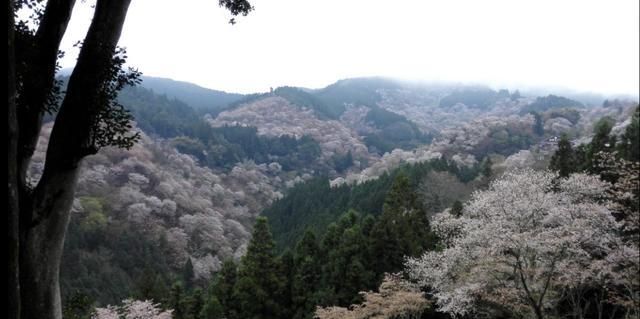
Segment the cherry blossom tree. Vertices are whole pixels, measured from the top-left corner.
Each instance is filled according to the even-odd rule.
[[[159,308],[159,304],[155,304],[150,300],[146,300],[144,301],[127,299],[123,301],[123,306],[114,306],[110,305],[105,308],[97,308],[91,318],[94,319],[169,319],[173,318],[172,314],[173,310],[169,310],[163,311]]]
[[[411,284],[405,281],[397,274],[386,274],[378,292],[360,292],[364,300],[363,304],[353,305],[348,308],[340,307],[318,307],[315,313],[315,318],[324,319],[362,319],[369,318],[374,319],[403,318],[409,319],[421,317],[422,313],[429,305],[429,303],[421,291]]]
[[[556,313],[557,305],[578,288],[594,282],[591,287],[609,283],[611,279],[611,259],[633,260],[631,254],[621,255],[617,254],[623,246],[616,221],[604,198],[611,186],[594,175],[575,174],[566,179],[559,179],[553,172],[526,170],[508,172],[501,178],[493,182],[487,190],[474,193],[465,208],[461,217],[455,217],[446,211],[433,217],[432,228],[441,239],[442,249],[425,253],[422,257],[407,259],[406,268],[411,277],[421,285],[430,288],[440,311],[456,315],[483,315],[497,309],[508,312],[508,316],[546,318]],[[583,299],[578,298],[574,307],[585,307]]]

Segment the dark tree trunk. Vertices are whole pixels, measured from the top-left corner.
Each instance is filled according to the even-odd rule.
[[[19,272],[19,208],[18,185],[17,149],[18,133],[16,109],[15,55],[13,1],[8,1],[8,9],[7,13],[8,25],[8,88],[7,120],[8,138],[7,162],[8,166],[7,179],[8,223],[7,221],[8,257],[8,319],[20,319],[20,295]]]
[[[19,102],[18,117],[20,125],[20,130],[18,154],[18,162],[19,182],[26,183],[26,173],[36,146],[42,124],[43,115],[46,110],[51,90],[54,83],[59,46],[68,25],[71,15],[75,0],[49,0],[45,12],[37,31],[31,47],[25,49],[25,62],[26,68],[23,75],[23,93]],[[21,189],[27,185],[20,185]]]
[[[96,5],[95,14],[68,85],[66,95],[56,119],[49,143],[43,176],[28,200],[21,200],[20,215],[20,275],[22,310],[22,319],[61,318],[61,308],[59,286],[59,266],[80,164],[82,158],[97,151],[93,144],[92,130],[97,114],[99,96],[104,83],[107,79],[112,57],[122,29],[130,0],[113,1],[107,0],[99,0]]]

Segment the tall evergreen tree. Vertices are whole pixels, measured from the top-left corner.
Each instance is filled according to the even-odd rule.
[[[385,199],[383,211],[371,233],[371,248],[376,260],[375,270],[380,280],[383,273],[397,271],[402,268],[404,256],[416,256],[424,251],[430,244],[428,224],[426,214],[417,200],[417,196],[406,175],[399,173]]]
[[[550,162],[549,167],[552,170],[558,171],[559,177],[568,177],[572,173],[577,171],[576,163],[577,165],[576,155],[566,134],[563,134],[560,139],[558,143],[558,148],[552,157]]]
[[[598,165],[597,154],[600,152],[609,152],[613,151],[616,143],[616,137],[610,135],[614,122],[611,118],[605,117],[597,122],[594,128],[594,136],[587,149],[586,160],[586,166],[591,173],[600,173],[601,170]]]
[[[321,273],[321,266],[319,258],[320,249],[315,235],[311,230],[307,230],[296,246],[294,258],[295,272],[292,285],[293,318],[297,319],[310,318],[316,306],[316,291],[318,290]]]
[[[234,298],[238,305],[238,317],[256,319],[280,318],[282,311],[278,299],[278,292],[282,291],[283,281],[278,272],[279,266],[274,251],[274,242],[267,223],[267,219],[263,217],[258,217],[246,255],[242,259],[239,270],[239,278],[234,293]]]
[[[462,216],[463,206],[462,202],[458,200],[456,200],[453,204],[450,211],[452,215],[458,217]]]
[[[210,296],[205,303],[203,308],[199,315],[199,319],[220,319],[225,318],[224,310],[221,304],[216,296]],[[229,318],[228,315],[226,318]]]
[[[293,299],[294,295],[293,290],[293,284],[296,271],[294,260],[294,255],[288,248],[278,259],[278,276],[282,282],[279,290],[277,293],[277,298],[280,308],[280,317],[285,318],[292,318],[295,309]]]
[[[194,273],[193,265],[191,259],[192,258],[187,258],[187,260],[183,268],[182,276],[182,280],[184,285],[187,290],[189,290],[193,287]]]
[[[233,294],[237,279],[237,269],[234,261],[230,259],[225,261],[224,260],[221,270],[216,275],[213,283],[211,286],[210,291],[211,299],[215,298],[223,310],[223,315],[229,318],[234,318],[237,311],[233,298]],[[214,301],[210,300],[209,299],[210,307],[214,307]]]
[[[177,281],[171,288],[169,298],[169,308],[173,309],[173,313],[174,319],[185,319],[187,312],[185,308],[185,302],[184,304],[185,295],[183,287],[181,283]]]
[[[365,246],[366,242],[363,236],[359,225],[355,225],[343,232],[340,245],[335,251],[335,256],[333,260],[336,264],[333,268],[333,272],[331,275],[335,290],[337,301],[339,305],[345,305],[360,302],[361,298],[358,292],[362,290],[372,281],[376,280],[369,270],[365,269],[364,260],[366,248]]]
[[[200,319],[200,315],[204,308],[205,304],[205,297],[201,288],[195,288],[188,301],[188,313],[187,318],[192,319]]]
[[[535,121],[534,123],[533,130],[536,135],[540,136],[544,135],[544,122],[540,113],[534,111],[530,113],[534,116]]]
[[[493,164],[491,159],[488,155],[487,157],[485,157],[481,164],[481,171],[482,175],[486,178],[490,178],[492,174],[492,166]]]
[[[637,106],[635,111],[631,119],[631,123],[627,126],[619,144],[620,155],[625,159],[631,161],[640,162],[640,106]]]

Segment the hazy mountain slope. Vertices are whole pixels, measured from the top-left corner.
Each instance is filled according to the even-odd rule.
[[[242,99],[245,95],[209,89],[188,82],[176,81],[171,79],[146,76],[142,76],[143,81],[141,86],[148,88],[159,94],[163,94],[170,98],[175,98],[183,101],[197,109],[202,109],[210,111],[221,109],[229,104]]]
[[[170,272],[179,273],[189,258],[193,264],[196,280],[207,280],[211,272],[218,270],[223,259],[239,258],[244,252],[255,217],[272,201],[282,196],[280,192],[288,178],[277,163],[256,165],[252,162],[237,163],[229,172],[217,171],[199,165],[192,157],[179,153],[168,143],[156,140],[143,133],[142,138],[131,150],[105,148],[84,162],[78,185],[64,263],[70,267],[63,267],[62,280],[63,286],[73,290],[85,287],[104,287],[105,291],[91,293],[103,300],[115,301],[126,296],[117,294],[132,290],[136,282],[135,276],[147,267],[156,268],[164,264]],[[42,172],[45,148],[52,124],[46,124],[30,169],[30,175],[36,181]],[[115,292],[111,283],[88,284],[100,280],[101,269],[111,269],[111,274],[129,283]],[[138,246],[110,238],[116,236],[134,237],[141,240]],[[136,253],[136,249],[143,249],[146,253]]]
[[[230,169],[238,162],[251,159],[257,163],[265,163],[278,162],[286,171],[306,169],[319,155],[320,149],[317,143],[307,135],[296,138],[291,135],[286,135],[275,137],[258,135],[255,127],[235,126],[211,127],[197,111],[180,100],[170,99],[163,95],[159,95],[148,89],[141,87],[123,89],[119,97],[120,103],[124,105],[132,112],[139,127],[148,134],[164,138],[171,139],[171,143],[181,152],[194,156],[200,164],[217,169]]]
[[[262,215],[268,217],[276,241],[280,249],[293,248],[292,244],[297,242],[305,231],[309,229],[321,234],[329,224],[336,221],[344,214],[350,210],[354,210],[363,215],[377,216],[382,212],[384,199],[392,183],[398,174],[409,176],[412,188],[417,189],[421,181],[430,172],[435,171],[451,173],[458,179],[468,182],[475,178],[479,172],[479,167],[468,169],[453,162],[440,159],[399,166],[376,179],[353,185],[344,184],[332,185],[323,177],[318,177],[297,185],[287,191],[285,196],[277,200],[263,211]]]
[[[341,156],[350,152],[355,160],[361,162],[355,164],[357,166],[373,158],[356,132],[336,120],[323,120],[318,118],[310,108],[296,106],[285,99],[276,95],[272,95],[240,106],[232,110],[222,112],[215,118],[209,118],[210,124],[215,127],[222,127],[226,125],[235,125],[252,126],[258,128],[258,134],[268,136],[274,136],[290,135],[298,137],[308,135],[319,143],[322,151],[320,161],[325,162],[330,160],[335,156]]]
[[[344,80],[321,90],[305,90],[297,88],[280,88],[271,93],[246,96],[209,115],[174,97],[164,96],[144,87],[124,90],[119,101],[131,109],[143,131],[142,139],[131,151],[106,149],[86,160],[79,183],[65,254],[62,282],[65,295],[78,289],[104,301],[115,302],[137,288],[139,276],[148,272],[162,274],[157,280],[166,284],[178,280],[188,260],[193,266],[196,281],[205,281],[225,258],[237,258],[243,254],[255,217],[262,212],[273,219],[272,226],[279,243],[294,242],[307,226],[320,230],[351,208],[374,214],[378,213],[390,181],[397,168],[407,164],[418,168],[412,175],[423,177],[430,160],[451,165],[446,169],[465,182],[477,175],[491,157],[495,171],[507,166],[537,165],[554,147],[546,141],[565,132],[576,138],[589,136],[594,120],[610,115],[621,127],[629,113],[628,103],[613,102],[607,107],[572,108],[562,103],[540,111],[538,117],[522,112],[536,101],[536,97],[520,97],[509,92],[484,90],[480,95],[466,94],[467,87],[441,85],[421,86],[374,78]],[[44,146],[51,127],[46,125],[30,173],[35,179],[43,168]],[[440,102],[446,98],[457,101],[450,105]],[[313,177],[314,181],[294,186]]]

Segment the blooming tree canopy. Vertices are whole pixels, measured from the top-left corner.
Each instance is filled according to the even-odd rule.
[[[127,299],[123,301],[123,306],[114,306],[110,305],[105,308],[97,308],[91,319],[171,319],[173,310],[162,311],[158,305],[149,300],[144,301]]]
[[[421,285],[431,288],[440,311],[456,315],[477,315],[500,308],[511,316],[544,318],[554,313],[558,304],[569,292],[587,282],[606,281],[610,273],[606,256],[621,247],[617,223],[603,197],[611,186],[594,175],[575,174],[566,179],[559,179],[553,172],[525,170],[507,172],[503,177],[493,182],[487,190],[476,192],[464,209],[461,217],[455,217],[446,211],[435,216],[431,226],[441,239],[442,250],[428,252],[419,258],[409,258],[406,263],[408,274]]]

